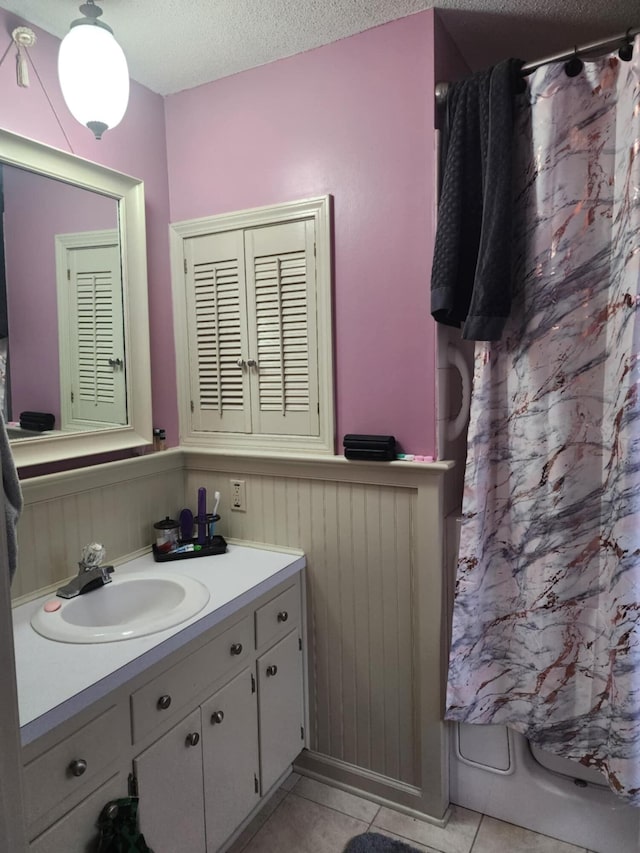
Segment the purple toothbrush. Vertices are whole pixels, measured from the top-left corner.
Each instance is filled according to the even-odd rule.
[[[206,489],[202,487],[198,489],[198,519],[197,517],[198,534],[197,538],[198,544],[203,545],[206,543],[207,530],[206,515]]]

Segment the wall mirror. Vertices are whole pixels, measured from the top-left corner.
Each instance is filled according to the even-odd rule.
[[[143,182],[52,147],[0,130],[0,172],[3,209],[0,290],[0,403],[6,421],[24,424],[8,428],[14,458],[19,467],[140,446],[152,440],[144,195]],[[54,416],[54,429],[32,428],[28,413]],[[34,427],[46,419],[34,418]]]

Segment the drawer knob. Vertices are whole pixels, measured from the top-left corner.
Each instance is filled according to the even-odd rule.
[[[277,673],[277,666],[275,665],[268,665],[266,669],[266,675],[269,676],[275,676]]]
[[[211,721],[212,724],[218,724],[223,722],[224,716],[223,711],[219,710],[212,714]]]
[[[286,611],[282,611],[277,614],[277,621],[281,623],[286,622],[288,619],[288,612]]]
[[[200,737],[199,732],[193,732],[188,734],[186,738],[186,742],[187,746],[195,747],[199,743]]]
[[[170,707],[172,699],[170,695],[162,695],[158,700],[157,705],[158,709],[162,710],[166,710]]]
[[[87,762],[83,759],[75,759],[70,763],[68,768],[70,772],[73,776],[78,777],[83,775],[87,769]]]
[[[243,647],[241,643],[235,643],[231,645],[230,649],[230,653],[232,656],[236,656],[241,654],[243,650]]]

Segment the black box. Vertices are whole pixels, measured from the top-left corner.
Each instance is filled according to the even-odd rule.
[[[344,454],[347,459],[358,460],[390,461],[396,458],[396,441],[394,436],[376,435],[346,434],[343,439]]]
[[[40,412],[25,411],[20,413],[20,418],[19,420],[21,428],[36,431],[40,431],[53,430],[55,425],[55,418],[53,414]]]

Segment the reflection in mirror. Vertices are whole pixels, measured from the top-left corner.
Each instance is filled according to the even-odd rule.
[[[53,414],[55,431],[70,432],[127,424],[122,284],[118,224],[118,202],[112,198],[35,173],[5,165],[0,167],[2,178],[4,267],[7,301],[0,301],[0,368],[5,382],[1,389],[3,410],[11,439],[40,435],[28,417],[29,412]]]
[[[4,130],[0,129],[0,193],[4,206],[0,259],[0,272],[6,274],[6,285],[0,273],[0,372],[4,374],[0,407],[9,420],[20,422],[22,413],[36,413],[22,421],[29,428],[11,427],[12,452],[18,468],[124,450],[151,443],[151,392],[143,183],[138,179]],[[38,428],[47,415],[55,417],[54,429],[41,432]]]

